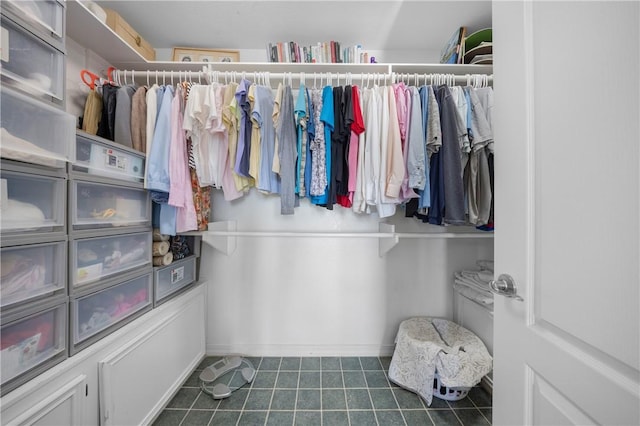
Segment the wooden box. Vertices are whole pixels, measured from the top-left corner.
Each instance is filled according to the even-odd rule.
[[[148,61],[155,61],[156,55],[154,48],[145,40],[115,11],[110,9],[104,9],[107,15],[106,24],[135,50]]]

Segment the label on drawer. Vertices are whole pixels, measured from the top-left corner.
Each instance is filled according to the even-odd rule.
[[[0,43],[1,41],[0,54],[1,59],[4,63],[9,61],[9,31],[4,28],[0,27]]]
[[[112,149],[105,149],[104,154],[105,152],[105,166],[116,169],[122,171],[127,171],[127,158],[124,156],[120,156],[115,153]]]
[[[184,278],[184,266],[182,266],[171,270],[171,284],[174,284],[183,280]]]

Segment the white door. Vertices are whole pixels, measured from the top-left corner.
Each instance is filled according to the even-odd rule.
[[[640,83],[640,5],[638,1],[604,2],[580,1],[559,2],[541,1],[526,2],[497,1],[493,3],[494,53],[496,197],[495,274],[511,274],[524,301],[495,296],[494,334],[494,424],[579,424],[640,425],[640,293],[639,207]]]

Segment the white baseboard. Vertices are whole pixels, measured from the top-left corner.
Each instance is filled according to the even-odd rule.
[[[234,354],[246,356],[295,356],[300,357],[323,356],[392,356],[395,345],[378,345],[374,344],[368,345],[264,345],[242,344],[235,345],[211,344],[207,344],[206,348],[206,352],[208,356],[223,355],[230,355]]]

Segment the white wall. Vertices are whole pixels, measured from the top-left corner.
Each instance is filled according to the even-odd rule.
[[[404,239],[383,258],[378,257],[378,239],[350,238],[306,238],[238,237],[236,252],[228,256],[204,246],[201,273],[210,278],[208,309],[207,354],[238,353],[248,355],[275,356],[298,355],[372,355],[392,353],[393,341],[400,321],[412,316],[426,315],[453,319],[453,271],[474,267],[476,259],[493,259],[493,239]],[[214,189],[212,204],[214,220],[237,220],[238,230],[248,230],[377,232],[379,220],[376,215],[360,216],[338,206],[332,211],[312,206],[305,200],[293,216],[280,216],[280,199],[253,191],[244,199],[229,203]],[[400,211],[391,221],[398,227],[422,230],[430,226],[404,216]]]

